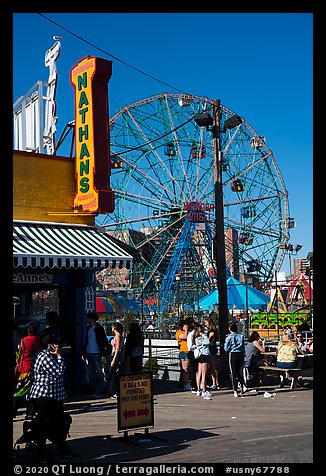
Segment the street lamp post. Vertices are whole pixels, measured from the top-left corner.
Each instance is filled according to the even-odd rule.
[[[155,279],[157,286],[157,308],[158,324],[158,328],[160,332],[161,330],[161,324],[160,307],[159,290],[160,280],[161,282],[161,278],[158,274],[155,278]]]
[[[176,286],[176,296],[177,308],[177,312],[178,320],[180,319],[179,306],[179,295],[178,297],[179,289],[179,285],[181,277],[180,274],[176,274],[175,277],[177,285]]]
[[[287,243],[287,248],[289,256],[289,269],[290,277],[292,277],[291,262],[291,258],[293,255],[298,253],[302,247],[303,246],[298,244],[294,245]]]
[[[291,261],[291,257],[295,254],[296,254],[301,250],[302,246],[302,245],[299,244],[293,245],[287,242],[283,242],[278,244],[278,247],[287,251],[288,252],[289,260],[289,274],[291,278],[292,276]]]
[[[219,297],[219,312],[218,317],[220,337],[220,349],[223,354],[224,350],[224,344],[225,338],[228,332],[228,312],[227,293],[226,270],[225,245],[224,224],[223,193],[221,164],[222,158],[220,127],[220,118],[221,114],[220,107],[220,100],[213,100],[213,137],[214,159],[214,187],[215,209],[215,231],[214,246]]]
[[[214,189],[215,211],[215,235],[213,243],[213,255],[216,263],[217,283],[219,296],[218,315],[218,319],[220,338],[220,352],[224,354],[224,344],[225,338],[228,332],[228,310],[227,293],[226,266],[225,247],[223,197],[222,170],[221,164],[223,159],[223,154],[221,146],[221,133],[228,129],[234,128],[242,123],[242,119],[236,115],[232,116],[225,121],[223,131],[220,126],[221,110],[220,100],[218,99],[213,101],[212,117],[207,113],[195,115],[195,122],[200,126],[206,126],[206,130],[211,130],[213,134],[212,138],[214,154]]]
[[[311,312],[312,298],[311,281],[312,275],[312,270],[311,268],[307,268],[306,271],[307,276],[308,274],[309,282],[309,309]]]
[[[279,293],[278,284],[277,269],[275,269],[275,293],[276,313],[276,317],[277,335],[279,339],[279,308],[278,303]]]
[[[141,301],[142,303],[141,326],[143,330],[144,324],[144,278],[141,277],[139,281],[141,285]]]

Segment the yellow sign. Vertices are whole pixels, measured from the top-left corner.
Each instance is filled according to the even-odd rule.
[[[110,188],[110,148],[108,126],[108,104],[107,83],[111,76],[112,62],[95,57],[86,57],[78,63],[70,72],[71,82],[75,90],[75,112],[76,172],[76,191],[73,201],[73,211],[78,212],[91,212],[95,213],[112,212],[114,208],[113,192]]]
[[[118,406],[118,431],[124,431],[128,429],[136,428],[153,427],[154,423],[153,395],[152,388],[152,377],[151,373],[140,373],[138,374],[131,374],[121,375],[119,379]]]

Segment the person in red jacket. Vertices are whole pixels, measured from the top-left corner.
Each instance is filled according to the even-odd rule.
[[[102,397],[105,387],[104,375],[102,369],[102,356],[108,356],[111,352],[111,347],[109,343],[103,326],[97,322],[99,318],[96,312],[91,312],[87,314],[87,319],[86,336],[82,359],[86,362],[90,391],[96,399]]]
[[[27,398],[26,407],[26,419],[32,418],[34,413],[33,405],[28,398],[28,394],[30,389],[30,378],[31,364],[34,356],[41,348],[40,340],[37,334],[38,330],[38,325],[34,323],[30,323],[27,328],[27,336],[21,339],[19,347],[18,358],[16,363],[15,372],[16,385],[15,387],[13,399],[13,417],[16,417],[19,404],[19,402],[23,397]]]

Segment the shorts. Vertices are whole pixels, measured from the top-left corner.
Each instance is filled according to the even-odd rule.
[[[296,368],[297,362],[277,362],[276,366],[279,368],[287,369]]]
[[[187,354],[187,352],[180,352],[179,355],[179,359],[182,360],[187,361],[189,360]]]
[[[198,357],[197,362],[202,363],[208,363],[209,360],[209,356],[207,355],[201,354],[199,358]]]

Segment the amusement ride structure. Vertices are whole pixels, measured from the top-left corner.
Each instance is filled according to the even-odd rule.
[[[111,186],[115,195],[115,209],[112,214],[99,216],[96,223],[106,228],[110,234],[141,252],[141,261],[134,264],[130,278],[129,285],[147,296],[156,295],[157,309],[162,312],[182,297],[184,303],[193,303],[216,288],[216,271],[212,244],[215,233],[214,220],[214,154],[210,127],[199,127],[194,119],[195,115],[212,111],[212,100],[204,97],[163,93],[124,107],[110,118],[111,168]],[[293,221],[289,216],[287,191],[275,159],[264,138],[258,135],[244,119],[236,127],[228,128],[228,121],[235,113],[221,105],[222,157],[224,220],[227,268],[236,279],[252,272],[261,283],[271,279],[275,269],[279,269],[284,257],[284,250],[278,245],[288,240]]]

